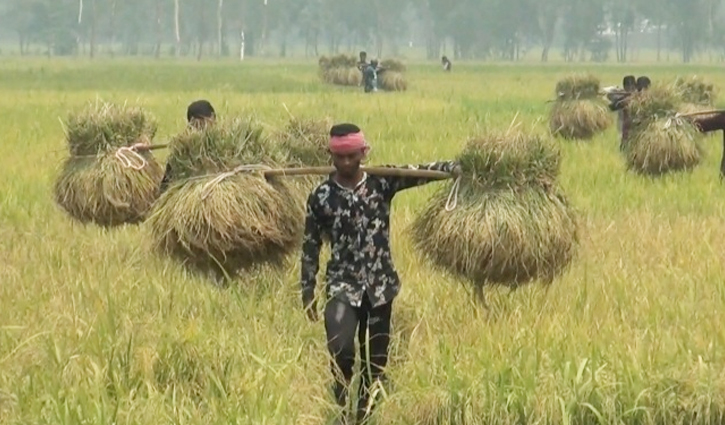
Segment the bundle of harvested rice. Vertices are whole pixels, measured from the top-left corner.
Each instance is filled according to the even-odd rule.
[[[688,171],[696,167],[702,160],[703,150],[699,142],[702,135],[690,120],[674,117],[682,109],[682,100],[678,93],[663,86],[656,86],[632,96],[627,106],[631,119],[631,126],[625,148],[627,168],[640,174],[658,176],[669,172]]]
[[[304,165],[315,166],[331,165],[331,158],[328,150],[329,134],[329,130],[332,124],[331,119],[303,119],[291,117],[284,129],[276,133],[276,141],[277,145],[288,157],[287,166],[300,166]]]
[[[333,165],[328,148],[329,144],[329,130],[332,125],[331,119],[300,119],[292,117],[284,128],[276,134],[276,142],[279,147],[287,156],[286,167],[318,166]],[[295,186],[295,192],[306,198],[308,192],[321,182],[322,177],[311,175],[292,179],[291,183]]]
[[[379,63],[380,67],[386,70],[400,73],[404,73],[406,71],[406,67],[401,61],[394,59],[386,59]]]
[[[679,95],[684,103],[695,105],[711,106],[714,104],[717,92],[714,85],[697,76],[693,76],[693,77],[686,79],[682,77],[677,77],[673,85],[674,90],[679,93]]]
[[[578,225],[576,214],[556,184],[559,168],[560,154],[550,142],[538,136],[529,136],[515,129],[471,140],[458,158],[464,173],[459,182],[457,204],[450,212],[447,207],[450,188],[444,188],[435,194],[429,204],[415,220],[410,229],[415,249],[433,265],[458,277],[469,280],[479,289],[488,284],[497,284],[514,287],[538,279],[548,284],[571,263],[578,245]]]
[[[354,56],[341,54],[330,58],[323,56],[318,61],[320,78],[325,82],[330,84],[348,86],[359,86],[362,80],[361,74],[357,67],[357,58]]]
[[[360,71],[356,68],[346,68],[338,67],[336,68],[332,68],[322,71],[322,80],[333,85],[350,86],[359,86],[362,81],[362,76]]]
[[[149,150],[138,151],[128,148],[136,143],[150,143],[156,132],[157,124],[154,118],[141,109],[97,101],[78,113],[72,113],[65,124],[66,134],[70,155],[64,162],[54,186],[54,201],[73,218],[82,223],[92,223],[105,227],[112,227],[124,224],[133,224],[143,221],[158,195],[158,188],[164,171]]]
[[[389,70],[385,70],[379,74],[379,88],[385,91],[407,91],[407,83],[404,74],[401,72],[393,71]]]
[[[359,59],[352,55],[339,54],[323,61],[327,63],[329,68],[355,68]]]
[[[262,127],[251,118],[219,122],[202,130],[189,130],[172,139],[169,163],[176,179],[157,202],[148,220],[156,246],[162,253],[181,260],[188,265],[204,271],[211,271],[230,276],[241,270],[263,264],[280,267],[299,243],[303,225],[299,219],[299,211],[303,208],[300,197],[294,195],[291,185],[280,179],[266,179],[258,173],[243,172],[250,169],[280,166],[286,157],[262,132]]]
[[[598,97],[600,81],[594,76],[587,74],[574,74],[558,82],[556,88],[557,98],[554,102],[550,111],[550,130],[552,134],[567,139],[577,139],[586,140],[603,131],[611,125],[612,119],[606,106]]]

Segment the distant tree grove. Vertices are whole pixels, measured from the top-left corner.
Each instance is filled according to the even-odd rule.
[[[0,0],[0,43],[23,55],[71,56],[78,55],[93,57],[100,55],[190,56],[199,59],[209,56],[319,56],[325,54],[354,53],[363,49],[373,56],[405,56],[413,47],[430,59],[437,59],[444,54],[455,60],[519,60],[529,51],[536,48],[542,62],[547,62],[555,50],[567,61],[631,61],[639,49],[646,48],[656,52],[658,60],[673,51],[684,62],[690,62],[697,53],[707,51],[719,60],[725,60],[725,0],[148,0]]]

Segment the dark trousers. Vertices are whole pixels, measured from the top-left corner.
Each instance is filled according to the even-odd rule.
[[[328,349],[333,358],[332,367],[333,374],[336,378],[333,391],[338,405],[345,407],[347,396],[347,390],[352,378],[356,355],[354,342],[356,333],[358,337],[362,367],[361,372],[362,376],[358,394],[357,419],[362,420],[368,404],[372,384],[377,381],[384,381],[383,370],[387,363],[390,334],[390,329],[392,302],[373,308],[367,296],[364,295],[361,307],[357,308],[337,299],[330,299],[325,308],[325,324]]]

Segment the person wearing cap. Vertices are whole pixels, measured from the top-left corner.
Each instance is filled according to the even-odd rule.
[[[216,114],[214,109],[210,102],[206,100],[198,100],[191,103],[187,108],[187,123],[189,128],[200,130],[206,126],[214,123],[216,118]],[[171,180],[172,176],[170,165],[167,161],[165,172],[160,184],[160,194],[166,191]]]
[[[400,289],[400,281],[392,260],[390,249],[390,219],[391,203],[395,195],[403,190],[428,183],[438,179],[413,177],[381,177],[367,174],[361,166],[369,151],[369,147],[360,128],[353,124],[345,123],[332,126],[330,131],[329,150],[335,167],[328,179],[315,188],[307,198],[305,226],[301,260],[301,290],[303,307],[310,320],[318,321],[317,306],[314,295],[319,267],[319,257],[324,239],[330,242],[331,255],[326,270],[326,301],[324,317],[328,349],[332,357],[331,366],[335,380],[333,391],[336,402],[343,409],[347,401],[347,388],[351,382],[355,360],[355,336],[358,335],[361,353],[362,377],[357,400],[357,424],[365,420],[372,384],[377,381],[383,382],[383,370],[387,364],[392,304]],[[445,171],[455,176],[460,175],[460,167],[456,162],[448,161],[409,166],[403,168]],[[367,363],[365,353],[369,348],[371,364]]]

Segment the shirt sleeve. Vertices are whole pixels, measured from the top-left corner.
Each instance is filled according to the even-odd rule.
[[[396,193],[409,188],[420,186],[439,179],[435,178],[413,177],[399,177],[385,177],[384,181],[386,182],[385,187],[389,198],[392,198]],[[443,162],[435,162],[417,165],[409,165],[396,168],[419,170],[428,170],[435,171],[452,172],[457,164],[455,161],[445,161]]]
[[[302,247],[301,270],[301,287],[303,295],[311,296],[314,292],[319,266],[319,259],[322,243],[321,229],[317,212],[317,194],[313,192],[308,198],[306,209],[305,228]]]

